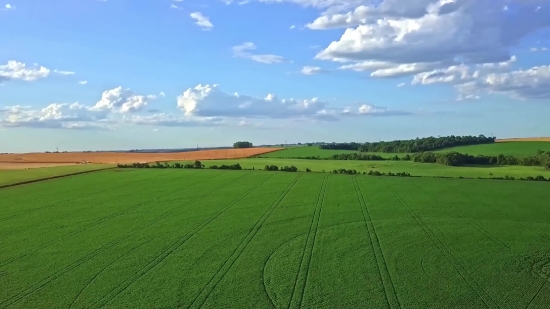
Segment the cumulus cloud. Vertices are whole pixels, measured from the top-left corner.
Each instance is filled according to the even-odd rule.
[[[0,117],[0,127],[19,127],[42,128],[69,129],[107,129],[108,125],[103,123],[107,117],[107,113],[91,109],[78,103],[68,104],[53,103],[41,109],[35,110],[27,106],[16,106],[8,107],[3,110],[4,117]]]
[[[510,59],[509,49],[525,36],[537,30],[550,26],[550,7],[543,7],[535,13],[533,2],[513,0],[415,0],[385,0],[379,6],[361,7],[358,12],[376,12],[373,16],[373,20],[363,19],[360,25],[346,30],[339,40],[334,41],[316,56],[317,59],[354,62],[371,61],[395,64],[442,63],[455,62],[459,57],[462,62],[470,64],[500,62]],[[511,16],[501,9],[505,3],[516,2],[519,11]],[[337,14],[329,17],[333,19],[339,18]],[[342,25],[348,27],[355,25],[355,23]],[[353,16],[357,11],[348,13]],[[317,22],[317,28],[321,28]]]
[[[85,80],[83,81],[79,81],[79,84],[81,85],[85,85],[89,82]]]
[[[265,1],[270,2],[290,2],[326,10],[317,18],[305,26],[311,30],[344,29],[340,38],[332,42],[316,55],[316,59],[344,63],[338,69],[369,73],[372,78],[385,78],[413,76],[412,83],[425,85],[439,83],[450,83],[462,92],[466,89],[486,89],[493,92],[501,92],[496,87],[487,85],[488,76],[523,76],[528,71],[537,71],[541,75],[542,67],[527,70],[513,71],[513,65],[516,59],[511,53],[512,49],[529,36],[550,27],[550,6],[547,0],[405,0],[349,1],[350,9],[344,11],[332,8],[339,5],[343,8],[345,0],[337,1],[293,0]],[[524,97],[528,95],[519,90],[507,92],[518,97]],[[532,52],[547,51],[547,47],[530,48]],[[545,87],[543,83],[535,82],[533,87]],[[545,89],[538,89],[537,97],[545,93]]]
[[[33,66],[29,67],[24,63],[12,60],[3,65],[0,65],[0,82],[10,80],[15,80],[34,81],[39,79],[48,77],[50,73],[50,69],[46,68],[42,66]]]
[[[204,30],[209,30],[213,28],[213,24],[208,20],[210,19],[202,14],[203,13],[198,12],[194,12],[190,14],[190,17],[195,20],[195,23]]]
[[[550,99],[550,66],[547,65],[543,66],[537,66],[529,69],[500,73],[492,73],[468,83],[459,86],[459,91],[470,95],[484,91],[492,93],[501,93],[508,94],[521,99]]]
[[[132,91],[118,87],[113,89],[103,92],[101,99],[93,105],[85,105],[78,103],[54,103],[40,109],[36,109],[26,106],[14,106],[5,108],[1,110],[0,121],[0,127],[19,127],[42,128],[73,129],[107,129],[117,122],[119,115],[139,112],[151,101],[156,97],[152,95],[145,96],[136,94]]]
[[[107,110],[115,112],[128,113],[141,111],[143,108],[147,106],[149,102],[156,99],[156,95],[138,95],[134,92],[129,89],[123,89],[122,87],[118,87],[104,92],[103,91],[101,100],[96,103],[92,108],[96,110]]]
[[[232,49],[234,57],[247,58],[257,62],[268,64],[276,63],[280,63],[286,60],[281,56],[270,54],[254,54],[249,52],[257,48],[254,43],[250,42],[245,42],[245,43],[233,47]]]
[[[395,115],[399,114],[388,109],[371,106],[371,109],[365,110],[369,105],[364,105],[355,110],[351,108],[330,108],[328,102],[315,98],[302,100],[294,99],[280,99],[276,95],[270,94],[263,98],[256,97],[238,94],[229,94],[222,91],[217,83],[215,85],[199,85],[193,88],[187,89],[177,100],[178,107],[183,111],[186,116],[205,117],[238,118],[296,119],[303,118],[323,120],[338,120],[341,116],[366,115]]]

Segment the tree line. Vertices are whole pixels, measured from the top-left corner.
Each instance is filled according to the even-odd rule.
[[[453,136],[439,137],[433,137],[419,138],[408,140],[402,140],[374,142],[360,143],[338,143],[324,144],[319,146],[320,149],[341,150],[353,150],[363,152],[399,153],[414,153],[438,150],[451,147],[460,146],[484,144],[494,143],[496,139],[495,137],[487,137],[483,135],[475,136]]]
[[[480,177],[474,178],[470,177],[430,176],[414,176],[407,172],[383,172],[370,170],[367,172],[361,172],[354,169],[334,169],[334,170],[328,172],[334,174],[357,175],[382,176],[397,177],[417,177],[440,178],[478,179],[505,180],[538,181],[545,181],[550,182],[550,178],[545,178],[544,176],[540,175],[533,177],[532,176],[517,178],[511,176],[497,177],[492,176],[488,178],[484,177]],[[193,163],[184,164],[178,163],[173,164],[157,162],[153,164],[143,163],[121,164],[116,165],[119,168],[154,168],[197,169],[206,169],[205,165],[198,160]],[[299,171],[297,167],[293,166],[285,166],[280,168],[274,165],[266,165],[263,170],[268,171],[295,172]],[[236,170],[245,170],[238,163],[231,165],[213,165],[207,168],[209,169]],[[305,172],[315,172],[306,167]],[[323,170],[321,171],[317,171],[317,173],[327,173]],[[550,155],[550,152],[542,152],[549,155]],[[248,170],[255,170],[254,167]]]
[[[508,165],[531,166],[538,166],[550,169],[550,151],[538,151],[536,155],[519,157],[500,154],[495,156],[479,155],[471,155],[454,152],[440,153],[426,152],[416,153],[411,155],[407,154],[401,157],[397,155],[389,157],[384,157],[376,154],[362,153],[337,154],[324,158],[319,156],[293,157],[289,159],[320,160],[348,160],[371,161],[412,161],[420,163],[434,163],[452,166],[475,165]]]
[[[233,147],[238,149],[241,148],[253,148],[253,144],[251,142],[245,141],[238,141],[233,144]]]

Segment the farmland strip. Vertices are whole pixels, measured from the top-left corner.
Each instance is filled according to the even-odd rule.
[[[23,291],[1,302],[0,303],[0,307],[8,307],[18,302],[41,289],[51,282],[88,261],[112,248],[126,239],[141,231],[146,229],[174,213],[179,207],[176,207],[156,217],[148,223],[133,230],[128,233],[117,238],[95,250],[85,255],[76,261],[66,266],[44,279],[39,281]],[[189,203],[193,202],[235,182],[227,182],[202,195],[191,200]],[[148,200],[137,205],[143,205],[154,201],[165,196],[181,190],[181,188],[169,192]],[[243,173],[243,175],[234,180],[239,180],[251,173]]]
[[[10,184],[4,185],[0,185],[0,189],[8,188],[18,186],[40,182],[62,178],[73,176],[90,173],[108,170],[110,169],[114,169],[117,167],[110,167],[106,168],[103,168],[92,170],[77,172],[68,174],[52,176],[44,178],[29,180]]]
[[[401,304],[397,295],[387,263],[374,225],[362,191],[357,181],[356,175],[353,179],[358,199],[362,209],[363,216],[371,244],[372,251],[375,258],[381,281],[383,285],[387,302],[389,308],[397,307],[401,308]]]
[[[424,231],[432,241],[449,261],[463,279],[480,298],[487,308],[498,307],[494,300],[489,296],[471,275],[461,264],[437,236],[414,210],[393,188],[387,181],[382,178],[378,178],[385,183],[388,188],[402,205],[406,207],[411,215]]]
[[[107,186],[106,188],[96,191],[90,193],[82,196],[75,196],[75,197],[49,204],[30,209],[27,209],[0,219],[0,222],[8,221],[9,220],[17,217],[21,215],[31,213],[35,211],[49,208],[57,206],[78,200],[84,198],[92,196],[108,191],[118,188],[118,187],[125,186],[125,184],[120,185],[122,186],[113,187],[111,187]],[[102,185],[104,187],[105,187],[103,183]]]
[[[93,308],[102,308],[107,304],[129,288],[142,277],[148,273],[162,262],[169,256],[180,248],[192,237],[203,229],[213,221],[254,191],[274,177],[274,175],[270,176],[243,194],[223,208],[205,220],[199,225],[176,241],[166,250],[133,275],[120,284],[108,294],[94,304]],[[108,295],[112,293],[115,294]]]
[[[319,193],[316,205],[304,247],[298,271],[296,275],[293,291],[292,291],[288,308],[297,307],[301,307],[304,299],[306,285],[309,274],[311,259],[316,238],[320,219],[322,205],[323,205],[326,193],[326,189],[328,182],[328,174],[324,179],[321,189]]]
[[[8,236],[18,236],[29,232],[36,228],[50,224],[56,221],[70,216],[75,213],[77,213],[85,209],[88,209],[93,207],[97,207],[106,204],[112,201],[109,199],[104,199],[104,201],[97,204],[90,205],[90,206],[79,209],[73,209],[73,211],[67,213],[48,221],[37,224],[17,233],[12,233]],[[98,193],[111,191],[122,188],[138,184],[142,182],[150,180],[155,177],[149,177],[132,182],[124,182],[120,185],[111,187],[105,190],[101,190],[100,192],[96,192],[94,195]],[[6,246],[0,246],[0,248],[4,248]],[[80,197],[78,201],[82,201]],[[59,205],[58,203],[53,206]]]
[[[299,174],[283,192],[251,229],[249,232],[236,248],[232,254],[218,271],[203,288],[187,308],[200,308],[206,301],[211,293],[235,263],[263,225],[281,202],[292,189],[301,177],[304,174]]]
[[[85,231],[90,228],[97,226],[103,223],[113,219],[123,214],[128,211],[148,204],[163,197],[171,194],[182,189],[178,187],[178,189],[167,192],[156,197],[148,200],[144,202],[138,203],[113,214],[103,217],[87,225],[86,225],[74,232],[67,234],[48,243],[43,246],[30,251],[24,254],[10,258],[1,262],[0,263],[0,267],[10,264],[32,253],[37,252],[46,248],[60,241],[81,233]],[[198,182],[191,186],[197,186],[203,182]],[[210,181],[212,178],[204,180],[205,181]],[[217,175],[218,177],[221,173]]]

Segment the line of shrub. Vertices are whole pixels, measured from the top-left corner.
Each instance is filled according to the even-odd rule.
[[[436,163],[451,166],[478,165],[507,165],[530,166],[540,166],[550,169],[550,151],[538,151],[537,155],[531,156],[517,157],[508,155],[508,156],[502,154],[495,156],[491,156],[479,155],[475,156],[456,152],[438,153],[428,152],[416,153],[412,155],[407,155],[400,157],[396,155],[391,157],[384,157],[374,154],[355,153],[343,154],[337,154],[324,158],[318,156],[296,157],[290,157],[286,159],[322,160],[348,160],[371,161],[413,161],[419,163]]]
[[[354,169],[336,169],[328,172],[334,174],[357,175],[382,176],[397,177],[419,177],[438,178],[479,179],[502,180],[538,181],[546,181],[550,182],[550,178],[545,178],[544,176],[540,175],[533,177],[532,176],[517,178],[511,176],[497,177],[470,177],[432,176],[424,176],[412,175],[407,172],[399,172],[395,173],[389,172],[382,172],[370,170],[367,172],[361,172]],[[200,161],[196,161],[192,164],[187,164],[175,163],[171,165],[167,163],[162,163],[158,162],[152,165],[145,163],[121,164],[116,165],[119,168],[167,168],[200,169],[205,169],[205,167]],[[299,172],[298,168],[294,166],[285,166],[280,168],[274,165],[266,165],[263,170],[268,171]],[[213,165],[207,168],[209,169],[236,170],[244,170],[238,163],[231,165]],[[304,172],[326,173],[326,171],[313,171],[307,167]],[[255,170],[254,166],[253,168],[248,170]]]

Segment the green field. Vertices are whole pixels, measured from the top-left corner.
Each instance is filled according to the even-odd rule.
[[[277,165],[278,167],[294,165],[302,171],[309,167],[312,171],[320,172],[324,170],[327,172],[337,169],[343,168],[348,169],[354,169],[360,172],[367,172],[370,170],[382,172],[390,172],[394,173],[403,172],[407,172],[414,176],[430,176],[483,178],[512,176],[516,178],[541,175],[547,178],[550,177],[550,171],[542,167],[514,166],[479,166],[475,167],[465,166],[459,166],[459,167],[436,164],[416,163],[411,161],[369,161],[347,160],[316,160],[294,159],[272,158],[252,158],[248,159],[214,160],[206,160],[200,161],[207,167],[214,165],[220,165],[224,164],[228,165],[238,163],[245,169],[262,169],[267,165]]]
[[[547,206],[550,196],[549,183],[506,181],[383,177],[271,172],[195,170],[126,170],[105,171],[0,190],[0,308],[387,308],[546,308],[550,298],[549,270],[550,264],[550,213]]]
[[[70,174],[93,170],[98,170],[111,167],[111,165],[89,164],[84,165],[59,166],[55,167],[33,168],[30,169],[6,170],[0,169],[0,186],[23,182],[32,180],[41,179],[57,176]]]
[[[356,153],[358,151],[336,150],[329,150],[321,149],[317,146],[312,146],[310,147],[306,146],[301,147],[294,147],[290,148],[260,155],[259,157],[266,158],[296,158],[305,157],[318,156],[322,158],[326,158],[331,156],[335,154],[352,153]]]
[[[439,152],[446,152],[453,151],[473,155],[488,155],[495,156],[500,154],[516,156],[521,156],[536,155],[537,150],[550,151],[550,142],[530,142],[526,141],[524,142],[500,142],[489,144],[453,147],[438,151]]]

